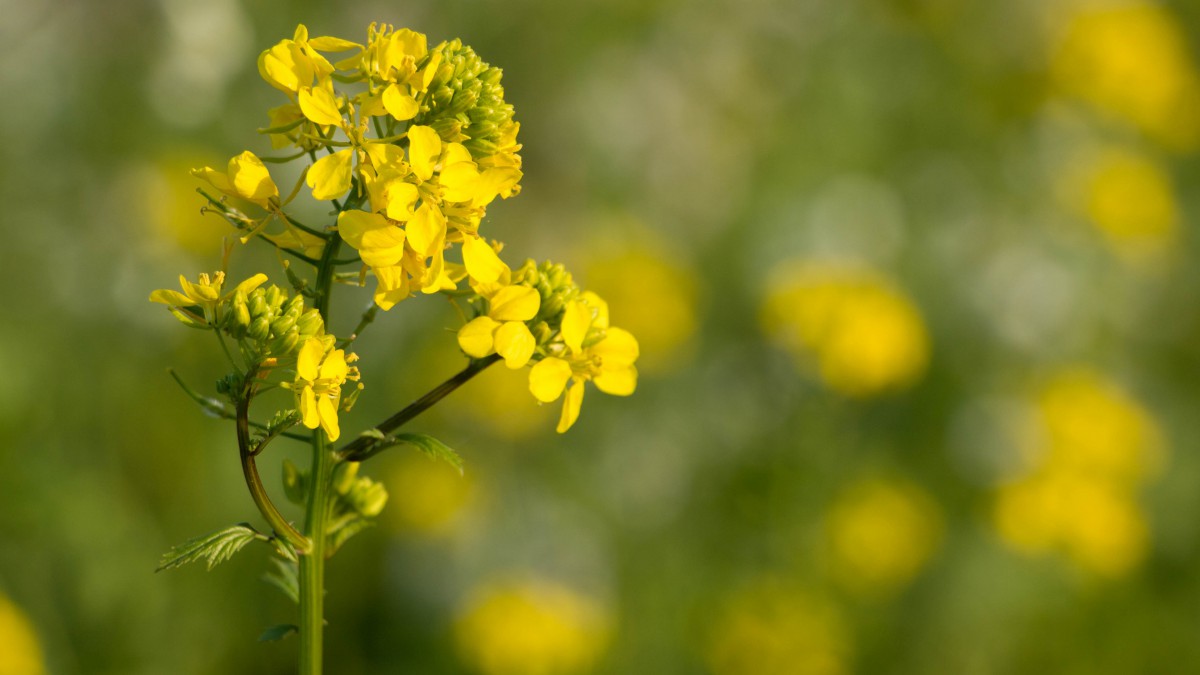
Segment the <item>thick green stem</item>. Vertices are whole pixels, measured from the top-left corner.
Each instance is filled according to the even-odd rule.
[[[299,560],[300,622],[300,648],[299,669],[300,675],[320,675],[322,671],[325,544],[329,508],[328,503],[330,476],[334,460],[322,429],[316,429],[312,436],[312,459],[308,500],[306,514],[305,534],[310,543],[307,551]],[[317,270],[315,305],[328,327],[330,299],[336,257],[342,239],[335,231],[324,249]]]

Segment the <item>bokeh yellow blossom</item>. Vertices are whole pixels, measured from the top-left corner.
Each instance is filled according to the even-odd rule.
[[[636,248],[609,255],[600,255],[590,259],[584,274],[590,288],[620,309],[621,324],[637,337],[640,347],[639,368],[663,372],[687,365],[692,356],[693,348],[691,340],[697,330],[697,279],[694,271],[683,264],[678,257],[665,255],[649,248]]]
[[[851,645],[849,632],[840,613],[829,603],[773,579],[759,582],[732,598],[711,629],[706,658],[714,675],[840,675],[851,672]]]
[[[393,459],[385,481],[389,491],[405,498],[395,500],[386,511],[388,520],[399,530],[427,535],[443,534],[452,528],[476,491],[471,472],[464,476],[447,463],[434,460],[419,452],[411,451],[400,454]]]
[[[910,299],[878,272],[850,265],[818,264],[791,262],[782,266],[771,280],[761,312],[761,322],[768,336],[792,355],[802,370],[814,368],[827,386],[845,396],[866,397],[910,385],[924,372],[929,356],[929,337],[919,311]]]
[[[0,675],[44,675],[46,669],[42,649],[36,632],[33,625],[21,609],[4,596],[0,594]]]
[[[477,590],[456,622],[455,630],[460,655],[474,670],[485,675],[564,675],[587,672],[602,653],[608,642],[607,620],[593,601],[569,588],[544,581],[494,584]]]
[[[1114,577],[1128,573],[1146,557],[1149,547],[1149,528],[1137,498],[1141,488],[1162,464],[1163,442],[1156,423],[1146,410],[1117,386],[1090,370],[1073,370],[1059,374],[1044,387],[1036,400],[1043,447],[1023,449],[1031,464],[1025,474],[1002,486],[997,493],[993,517],[1000,535],[1009,545],[1028,554],[1062,553],[1082,569],[1101,576]]]
[[[1096,153],[1082,153],[1066,176],[1068,195],[1072,207],[1089,221],[1104,237],[1109,246],[1117,253],[1133,261],[1156,259],[1176,242],[1180,223],[1180,210],[1170,175],[1165,167],[1151,156],[1128,148],[1108,147]]]
[[[1052,50],[1050,67],[1055,84],[1063,93],[1079,98],[1108,114],[1135,126],[1157,142],[1175,150],[1194,150],[1200,143],[1200,80],[1178,19],[1159,4],[1147,2],[1087,5],[1066,18],[1065,26]]]
[[[197,163],[194,158],[201,157],[203,161],[214,161],[206,151],[170,154],[136,169],[130,175],[131,187],[127,192],[136,197],[146,223],[156,237],[163,238],[191,253],[209,255],[220,250],[222,240],[228,233],[227,225],[205,215],[197,203],[196,188],[204,184],[189,174],[189,169]]]
[[[911,582],[933,556],[940,544],[942,525],[941,516],[933,500],[917,486],[897,480],[869,479],[851,486],[839,497],[827,517],[826,524],[833,576],[846,587],[862,594],[886,594],[897,590]]]

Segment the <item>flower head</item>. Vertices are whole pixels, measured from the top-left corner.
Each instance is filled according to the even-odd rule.
[[[202,328],[210,328],[215,326],[219,319],[217,310],[219,305],[237,295],[251,292],[267,280],[266,275],[259,273],[242,282],[232,291],[223,295],[221,294],[225,281],[225,272],[219,271],[210,276],[206,273],[200,273],[197,283],[191,283],[182,274],[179,279],[183,292],[166,289],[160,289],[150,293],[150,301],[167,305],[173,314],[182,322],[190,326]],[[202,314],[198,315],[191,308],[200,308]]]
[[[333,349],[333,337],[327,335],[323,338],[310,338],[302,346],[298,355],[296,368],[297,376],[291,386],[296,396],[303,423],[309,429],[322,428],[330,441],[335,441],[340,435],[337,413],[341,403],[341,387],[346,381],[359,379],[357,368],[347,365],[357,359],[352,353],[348,358],[342,349]]]

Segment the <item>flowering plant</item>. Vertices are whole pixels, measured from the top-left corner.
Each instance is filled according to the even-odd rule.
[[[236,228],[241,244],[260,241],[278,250],[287,285],[270,284],[267,274],[258,273],[227,290],[225,270],[180,281],[181,291],[162,289],[150,294],[184,325],[213,333],[232,369],[217,384],[218,397],[207,396],[177,380],[208,412],[234,420],[245,484],[268,529],[239,524],[187,542],[164,555],[160,570],[203,559],[212,567],[255,540],[270,544],[278,558],[272,579],[300,605],[300,623],[269,628],[264,638],[300,633],[300,673],[321,672],[324,561],[383,509],[388,497],[383,485],[359,474],[359,463],[386,449],[405,444],[461,467],[461,458],[436,438],[397,430],[483,370],[501,360],[510,369],[529,367],[529,390],[539,402],[564,401],[557,431],[566,432],[577,420],[587,381],[608,394],[629,395],[636,388],[638,345],[631,333],[610,325],[607,304],[596,294],[581,290],[561,265],[528,260],[514,270],[499,256],[503,245],[480,234],[488,206],[519,193],[522,170],[512,105],[505,103],[500,73],[456,39],[429,48],[424,34],[371,24],[365,45],[334,37],[310,37],[304,26],[260,55],[257,66],[264,80],[284,94],[286,102],[268,111],[269,127],[260,130],[283,156],[262,158],[247,150],[233,157],[223,170],[205,166],[192,172],[212,188],[200,190],[211,210]],[[463,370],[395,414],[334,447],[343,434],[338,416],[352,407],[363,389],[353,343],[377,317],[410,297],[444,295],[463,311],[457,342],[469,361]],[[305,507],[304,523],[293,525],[277,510],[258,472],[256,460],[278,438],[292,438],[312,445],[311,466],[306,470],[285,461],[283,485],[287,498]],[[373,288],[373,302],[350,333],[334,333],[329,322],[334,283]],[[291,205],[307,186],[313,199],[331,203],[328,222],[313,226],[298,219]],[[251,413],[251,403],[273,387],[292,391],[292,404],[263,421]],[[303,163],[297,182],[284,197],[266,164]]]

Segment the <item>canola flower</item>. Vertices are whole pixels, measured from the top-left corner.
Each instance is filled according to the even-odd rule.
[[[847,396],[868,397],[909,386],[917,380],[925,370],[930,351],[928,333],[916,305],[896,287],[878,273],[863,267],[790,261],[781,265],[770,281],[760,312],[761,323],[768,336],[788,352],[802,370],[814,370],[830,389]]]
[[[525,581],[494,584],[477,589],[456,622],[455,631],[461,656],[475,671],[485,675],[564,675],[587,672],[603,651],[608,639],[607,621],[596,604],[588,598],[567,587],[546,581]]]
[[[882,595],[894,592],[911,582],[931,560],[940,542],[942,525],[939,513],[932,499],[917,486],[896,480],[868,479],[847,488],[830,510],[826,522],[829,544],[830,562],[834,576],[845,587],[865,595]]]
[[[1032,459],[1026,471],[999,488],[992,516],[1001,538],[1017,550],[1030,555],[1062,554],[1081,570],[1100,577],[1115,578],[1131,572],[1146,556],[1150,545],[1149,527],[1137,497],[1141,487],[1160,469],[1164,444],[1158,426],[1148,412],[1124,391],[1099,373],[1084,368],[1061,372],[1047,383],[1035,400],[1044,446],[1025,450]]]
[[[0,675],[44,675],[47,671],[41,644],[33,624],[21,609],[5,596],[0,595],[0,645],[4,645],[0,652]]]
[[[1200,143],[1200,77],[1178,20],[1167,8],[1157,3],[1135,1],[1114,4],[1102,3],[1077,9],[1066,17],[1061,31],[1051,48],[1049,62],[1052,80],[1061,92],[1081,100],[1107,115],[1130,124],[1170,150],[1193,151]]]
[[[268,530],[242,523],[187,542],[163,556],[162,569],[204,558],[211,567],[255,540],[270,544],[276,555],[272,582],[299,602],[300,673],[321,673],[324,561],[382,512],[389,499],[384,484],[358,474],[361,462],[386,449],[406,445],[462,470],[462,459],[442,442],[424,434],[398,432],[415,417],[499,360],[512,370],[530,367],[528,388],[537,402],[565,400],[557,430],[564,433],[578,418],[586,381],[607,393],[626,396],[636,390],[638,343],[629,332],[609,324],[608,305],[597,295],[579,288],[561,265],[528,261],[514,271],[501,257],[504,246],[482,232],[489,206],[519,194],[522,174],[514,109],[505,101],[500,72],[456,39],[430,46],[424,34],[372,23],[363,43],[331,36],[311,36],[305,26],[259,54],[258,72],[285,100],[267,111],[268,126],[260,130],[280,157],[241,151],[220,170],[207,166],[192,171],[203,183],[204,210],[229,222],[243,246],[257,241],[277,251],[286,285],[270,284],[262,271],[226,291],[224,270],[149,295],[186,325],[212,333],[231,367],[211,397],[175,379],[208,414],[234,421],[239,456],[247,488]],[[398,412],[333,447],[343,437],[344,419],[364,390],[351,346],[376,318],[411,297],[439,295],[458,305],[463,321],[456,342],[468,360],[464,369]],[[540,626],[516,651],[505,652],[498,632],[474,628],[492,656],[480,657],[484,672],[566,672],[589,661],[597,648],[587,604],[566,592],[521,588],[488,603],[480,617],[511,612]],[[259,473],[257,459],[282,438],[307,442],[313,452],[308,469],[283,462],[283,494],[305,510],[300,526],[281,515]],[[335,284],[365,287],[370,279],[372,304],[353,329],[338,331],[331,323]],[[336,215],[315,225],[292,204],[306,189],[313,199],[330,203]],[[556,635],[562,639],[544,650],[541,670],[514,670],[512,653],[537,658],[540,639]],[[302,165],[294,186],[281,188],[269,167],[292,162]],[[405,490],[405,497],[434,499],[436,491]],[[272,400],[277,408],[266,418],[253,411]],[[292,392],[287,402],[267,396],[280,389]]]

